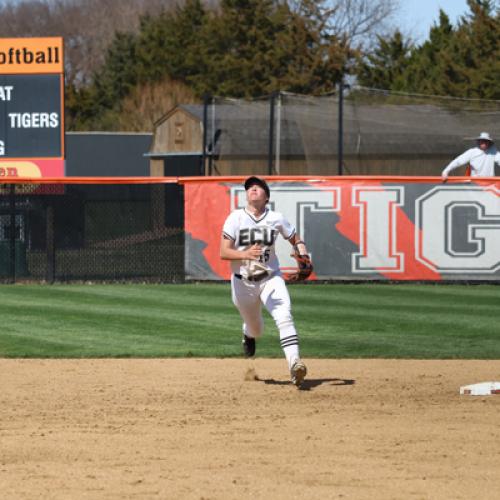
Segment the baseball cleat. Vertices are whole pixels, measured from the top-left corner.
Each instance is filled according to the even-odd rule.
[[[304,363],[299,359],[293,363],[291,370],[291,376],[292,382],[295,386],[300,387],[307,373],[307,369]]]
[[[255,340],[254,338],[248,337],[245,335],[243,335],[242,346],[243,344],[243,350],[246,358],[247,357],[253,357],[255,354],[256,347]]]

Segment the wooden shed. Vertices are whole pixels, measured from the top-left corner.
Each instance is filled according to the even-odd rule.
[[[198,116],[194,115],[187,109],[183,106],[177,106],[171,110],[155,123],[154,135],[149,154],[150,160],[150,176],[157,176],[169,175],[169,170],[177,170],[173,165],[177,161],[179,157],[197,157],[201,158],[203,154],[203,120]],[[172,169],[168,167],[172,164]]]

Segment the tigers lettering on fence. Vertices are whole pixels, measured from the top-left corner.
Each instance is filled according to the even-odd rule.
[[[315,268],[313,279],[326,280],[344,279],[355,280],[500,280],[500,181],[480,181],[446,184],[427,181],[389,182],[375,178],[368,180],[329,178],[306,181],[274,181],[268,177],[271,193],[270,203],[274,210],[284,213],[307,243]],[[218,257],[222,223],[230,211],[245,206],[245,194],[241,181],[209,179],[185,182],[185,258],[186,278],[196,280],[230,279],[229,265]],[[294,266],[289,244],[279,237],[276,249],[284,271]]]

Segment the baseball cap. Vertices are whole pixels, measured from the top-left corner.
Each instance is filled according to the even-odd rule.
[[[265,180],[255,176],[251,176],[245,180],[244,185],[245,191],[249,189],[252,185],[257,185],[263,188],[267,196],[267,198],[270,198],[270,190],[268,185]]]

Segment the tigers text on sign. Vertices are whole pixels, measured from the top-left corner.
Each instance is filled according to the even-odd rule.
[[[58,113],[54,112],[50,113],[43,112],[39,113],[9,113],[10,125],[11,128],[57,128],[59,125],[59,118]]]

